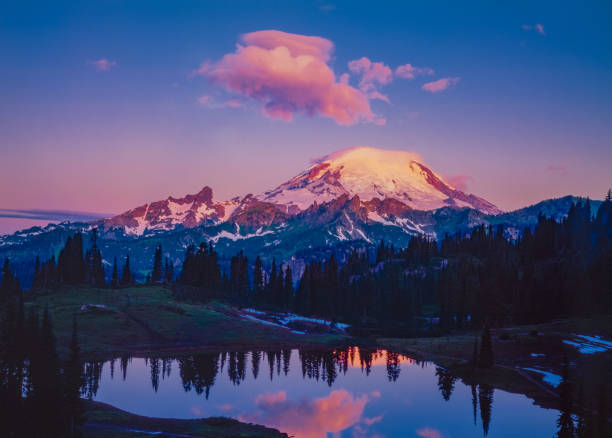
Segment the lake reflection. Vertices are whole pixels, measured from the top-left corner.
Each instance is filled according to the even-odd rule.
[[[382,350],[367,350],[354,347],[337,350],[294,350],[239,352],[220,352],[174,357],[123,358],[108,362],[87,364],[86,396],[137,414],[155,417],[188,418],[223,416],[274,427],[298,438],[353,437],[409,437],[442,438],[482,436],[498,437],[553,436],[558,412],[537,407],[524,396],[494,390],[486,386],[466,386],[443,369],[428,362],[419,362],[405,356]]]

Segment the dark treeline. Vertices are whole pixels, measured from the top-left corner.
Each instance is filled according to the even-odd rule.
[[[195,390],[199,394],[203,394],[208,398],[218,375],[225,373],[231,382],[238,387],[251,372],[254,379],[263,378],[273,380],[277,376],[287,376],[290,370],[291,359],[296,350],[282,349],[283,350],[210,352],[191,356],[159,357],[152,356],[144,359],[150,370],[152,388],[157,392],[160,382],[171,375],[172,364],[176,364],[185,391]],[[298,357],[303,378],[326,382],[330,388],[338,377],[346,374],[350,366],[354,367],[359,366],[366,375],[370,374],[375,360],[385,358],[388,381],[396,381],[400,375],[400,365],[401,359],[409,360],[404,355],[383,350],[352,347],[346,347],[341,349],[299,350]],[[104,366],[103,362],[85,363],[83,394],[90,398],[96,395]],[[116,362],[118,362],[123,380],[127,378],[129,364],[132,360],[129,356],[123,357],[109,362],[112,379],[115,374]],[[425,366],[425,362],[410,360],[416,365]]]
[[[192,299],[206,300],[214,298],[225,299],[243,305],[254,305],[287,310],[292,308],[294,299],[293,278],[290,266],[278,267],[274,259],[269,272],[264,271],[260,257],[255,258],[251,276],[248,259],[242,251],[230,259],[229,270],[229,275],[221,269],[218,255],[211,244],[202,243],[196,251],[194,246],[188,247],[182,269],[174,289],[180,297],[188,297]]]
[[[577,392],[574,384],[570,378],[569,371],[570,366],[566,357],[562,365],[562,378],[558,388],[559,394],[559,407],[560,413],[557,422],[558,431],[556,436],[559,438],[603,438],[611,436],[612,432],[612,428],[609,421],[609,407],[606,400],[605,385],[600,385],[600,390],[596,397],[592,400],[585,396],[583,384],[579,385]]]
[[[114,288],[131,286],[135,284],[135,276],[130,267],[130,258],[127,254],[120,274],[118,271],[117,260],[114,260],[112,271],[111,281],[107,283],[103,260],[101,252],[97,245],[97,229],[93,228],[90,238],[90,247],[85,251],[84,239],[82,233],[76,233],[72,236],[68,237],[64,246],[59,253],[58,257],[52,257],[48,260],[43,262],[37,257],[34,264],[34,273],[31,291],[53,291],[64,285],[88,285],[100,288],[110,287]],[[11,272],[9,260],[5,259],[0,285],[0,302],[19,296],[21,289],[18,280]],[[173,272],[173,268],[166,265],[166,273]]]
[[[218,255],[210,244],[188,249],[178,283],[179,294],[201,299],[224,298],[245,305],[256,305],[343,320],[358,326],[403,326],[409,329],[423,323],[426,316],[436,315],[440,318],[437,330],[468,327],[481,328],[485,322],[492,326],[514,323],[531,323],[572,316],[589,316],[595,313],[608,314],[612,312],[612,201],[609,194],[595,217],[591,217],[589,201],[573,204],[565,221],[559,222],[540,216],[533,230],[528,228],[519,239],[512,241],[505,238],[501,227],[476,227],[469,235],[452,237],[447,236],[439,243],[422,236],[415,236],[406,248],[400,249],[381,243],[377,249],[376,260],[373,264],[364,251],[354,251],[341,267],[333,254],[329,259],[309,262],[294,291],[292,273],[288,265],[277,265],[275,260],[267,271],[258,256],[250,269],[249,261],[241,252],[231,259],[229,275],[221,269]]]
[[[260,256],[251,261],[241,252],[232,257],[224,271],[219,256],[211,243],[188,248],[178,277],[167,257],[164,262],[161,245],[156,247],[152,268],[146,279],[151,283],[173,283],[176,296],[203,301],[215,298],[229,301],[239,305],[249,305],[345,321],[356,327],[398,327],[409,333],[422,333],[424,325],[437,334],[454,328],[473,327],[480,329],[486,321],[491,327],[512,323],[540,322],[562,317],[612,313],[612,195],[608,194],[595,216],[591,218],[589,201],[575,203],[561,223],[541,216],[533,229],[527,228],[520,238],[511,241],[504,237],[502,227],[478,226],[469,235],[447,236],[439,242],[423,236],[414,236],[406,248],[395,248],[381,242],[377,249],[375,260],[370,260],[365,250],[354,250],[341,265],[333,254],[329,259],[312,261],[306,265],[301,277],[296,283],[290,266],[273,260],[271,266],[263,266]],[[58,256],[43,263],[36,259],[33,290],[53,290],[64,284],[84,284],[99,287],[123,287],[135,284],[128,255],[121,270],[114,259],[110,281],[106,283],[106,277],[95,229],[91,232],[89,248],[85,250],[82,234],[78,233],[69,238]],[[11,272],[9,262],[5,260],[0,288],[0,299],[19,295],[19,282]]]
[[[56,343],[50,315],[46,308],[41,318],[33,309],[26,317],[22,299],[9,299],[6,304],[0,334],[0,417],[0,429],[5,437],[69,437],[80,436],[79,428],[83,420],[83,410],[81,398],[82,371],[75,319],[69,355],[63,360],[59,359],[56,349]]]

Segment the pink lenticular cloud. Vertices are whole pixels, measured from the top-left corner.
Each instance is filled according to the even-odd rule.
[[[94,61],[89,61],[88,64],[92,65],[96,70],[101,71],[109,71],[118,64],[114,61],[111,61],[105,58],[104,58]]]
[[[395,71],[395,76],[405,79],[414,79],[418,75],[432,75],[435,73],[433,69],[426,67],[420,68],[422,67],[415,67],[408,63],[404,65],[398,66]]]
[[[311,116],[320,115],[332,118],[340,125],[351,125],[362,121],[371,122],[375,121],[375,116],[370,107],[369,98],[366,93],[349,85],[348,78],[344,77],[337,81],[334,73],[327,63],[333,49],[333,43],[325,38],[292,34],[271,30],[246,34],[241,37],[242,44],[238,44],[235,52],[224,55],[217,63],[203,63],[196,73],[206,76],[214,83],[226,90],[263,103],[263,112],[266,116],[291,121],[294,114],[301,113]]]
[[[322,37],[293,34],[275,30],[265,30],[249,33],[242,35],[242,41],[247,45],[251,45],[270,50],[280,47],[287,47],[292,56],[309,55],[314,57],[323,61],[328,61],[330,57],[334,47],[332,42]]]
[[[433,93],[437,93],[445,90],[456,84],[460,81],[460,77],[450,77],[448,78],[443,78],[436,81],[431,82],[424,84],[421,88],[426,91]]]

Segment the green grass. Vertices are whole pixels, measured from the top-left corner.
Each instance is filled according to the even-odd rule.
[[[67,286],[55,292],[37,296],[26,302],[26,313],[30,307],[40,311],[48,306],[53,322],[60,354],[66,354],[71,334],[73,314],[77,317],[81,349],[86,358],[107,358],[123,354],[136,354],[154,351],[175,351],[179,350],[223,348],[246,349],[258,347],[291,347],[346,342],[342,336],[327,334],[297,335],[286,329],[269,326],[241,318],[237,309],[223,303],[214,301],[205,304],[175,301],[169,288],[159,285],[153,285],[114,290]],[[106,309],[82,310],[84,305],[104,305]]]

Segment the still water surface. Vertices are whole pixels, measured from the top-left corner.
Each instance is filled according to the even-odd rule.
[[[297,438],[357,437],[419,437],[423,438],[504,437],[553,437],[558,411],[537,407],[526,397],[482,386],[466,385],[432,363],[414,361],[408,357],[381,350],[362,350],[349,348],[341,350],[292,350],[261,352],[222,352],[173,357],[123,358],[104,363],[88,364],[88,396],[130,412],[153,417],[192,418],[224,416],[277,428]]]

